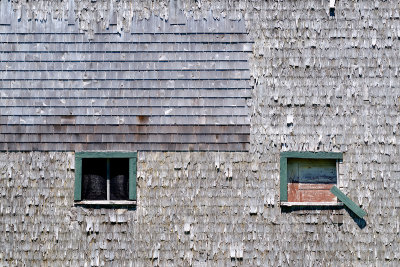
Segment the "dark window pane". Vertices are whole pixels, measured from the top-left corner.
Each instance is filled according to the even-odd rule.
[[[336,165],[336,160],[328,159],[307,159],[291,158],[287,160],[288,182],[296,183],[300,183],[333,184],[337,182]]]
[[[123,159],[117,158],[115,159],[110,159],[110,170],[111,168],[110,177],[110,200],[129,200],[129,159]]]
[[[107,159],[99,158],[101,159],[82,159],[82,200],[107,200]]]

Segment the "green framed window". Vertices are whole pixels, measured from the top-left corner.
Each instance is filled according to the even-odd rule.
[[[327,152],[282,152],[280,156],[280,202],[311,203],[337,203],[336,196],[331,193],[330,190],[332,186],[337,185],[338,179],[338,161],[343,159],[343,153]]]
[[[290,151],[288,152],[281,152],[280,157],[280,198],[281,206],[293,206],[312,205],[316,206],[335,205],[345,205],[361,218],[367,213],[341,192],[337,187],[339,176],[339,164],[343,159],[343,153],[339,152],[304,152]]]
[[[74,199],[76,204],[133,204],[136,200],[136,180],[137,158],[137,152],[77,152],[75,155],[75,180]]]

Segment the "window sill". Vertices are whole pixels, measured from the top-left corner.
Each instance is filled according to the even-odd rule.
[[[339,207],[345,205],[341,202],[280,202],[280,206],[288,207],[297,206],[328,206]]]
[[[75,206],[84,205],[92,205],[111,206],[132,206],[136,205],[136,201],[120,200],[84,200],[82,201],[78,201],[74,203]]]

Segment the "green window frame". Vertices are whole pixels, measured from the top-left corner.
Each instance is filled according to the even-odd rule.
[[[306,152],[290,151],[280,152],[280,201],[282,206],[286,205],[291,206],[289,201],[288,203],[288,159],[292,158],[297,159],[336,159],[338,162],[343,160],[343,152]],[[334,186],[329,190],[343,203],[337,203],[342,205],[344,204],[358,216],[361,218],[367,214],[363,209],[362,209],[335,186]],[[317,202],[312,204],[317,205]],[[325,206],[329,203],[324,203]],[[338,204],[336,203],[331,203],[334,204]],[[336,178],[339,179],[339,177]]]
[[[129,159],[129,201],[132,201],[136,201],[137,195],[136,189],[137,167],[137,152],[75,152],[75,176],[74,197],[74,201],[77,203],[82,202],[82,159],[87,158],[95,159],[96,158],[105,158],[103,159],[120,158]],[[124,204],[128,201],[88,201],[83,204],[90,204],[90,202],[94,204],[119,204],[117,203]]]

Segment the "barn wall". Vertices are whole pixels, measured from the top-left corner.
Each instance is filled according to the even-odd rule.
[[[387,189],[379,188],[379,178],[375,178],[374,189],[362,195],[362,190],[370,186],[345,176],[345,190],[369,212],[364,222],[347,211],[327,209],[283,211],[278,204],[279,157],[275,155],[255,162],[249,158],[247,153],[192,152],[183,153],[169,152],[140,152],[138,162],[138,200],[136,208],[96,208],[74,207],[73,198],[74,174],[74,154],[57,152],[1,153],[2,195],[1,208],[1,241],[4,246],[0,255],[3,264],[18,265],[25,263],[32,265],[76,265],[85,263],[89,265],[132,264],[141,266],[160,265],[244,265],[349,265],[394,264],[399,258],[397,230],[398,226],[397,205],[381,195],[395,196],[396,181],[387,179]],[[344,169],[350,171],[354,169],[350,158],[345,157]]]
[[[336,17],[328,17],[328,1],[263,1],[215,2],[200,1],[182,4],[186,15],[199,18],[211,12],[217,17],[244,18],[249,33],[254,42],[250,63],[253,89],[250,105],[252,109],[249,152],[138,152],[138,201],[136,209],[95,209],[73,206],[74,152],[1,152],[0,157],[0,241],[4,247],[0,252],[0,262],[5,265],[73,265],[86,263],[90,265],[187,265],[242,266],[265,265],[397,266],[400,261],[400,168],[397,162],[399,158],[399,94],[398,63],[400,28],[399,1],[337,1]],[[279,152],[288,150],[344,152],[339,188],[368,212],[363,221],[346,209],[284,209],[279,206]],[[120,30],[134,13],[138,16],[149,17],[151,12],[168,17],[168,4],[142,1],[136,5],[121,1],[114,5],[114,10],[119,10],[117,26]],[[103,2],[82,1],[75,4],[81,29],[89,36],[94,30],[92,20],[104,22],[109,13]],[[55,17],[67,13],[67,4],[29,2],[23,7],[39,18],[49,10]],[[21,3],[13,3],[13,8],[21,10]]]

